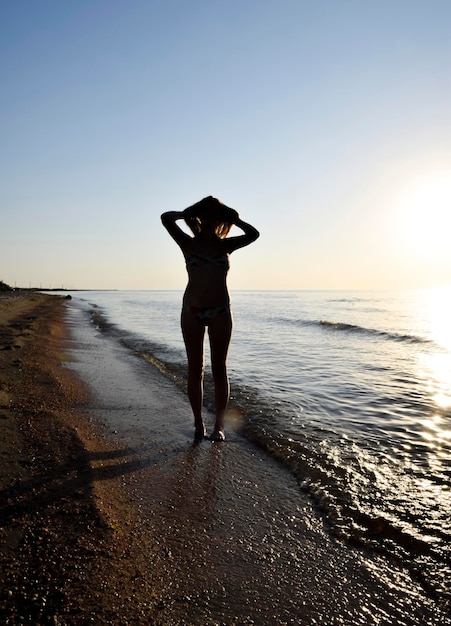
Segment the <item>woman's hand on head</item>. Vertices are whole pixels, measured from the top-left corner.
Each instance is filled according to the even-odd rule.
[[[238,212],[234,209],[227,207],[227,213],[228,213],[227,217],[227,221],[232,224],[235,224],[238,220],[239,222],[239,216]]]
[[[170,221],[177,221],[175,220],[180,219],[183,217],[183,213],[178,211],[167,211],[161,215],[161,220],[162,218],[163,223]]]
[[[185,209],[182,213],[184,219],[189,219],[194,218],[198,216],[198,212],[199,206],[195,205]]]

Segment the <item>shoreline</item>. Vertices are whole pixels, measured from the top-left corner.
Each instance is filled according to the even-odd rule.
[[[82,407],[89,402],[89,392],[70,370],[62,366],[67,359],[66,347],[67,337],[64,298],[39,294],[14,293],[0,296],[0,429],[0,622],[5,625],[19,623],[77,625],[95,619],[98,624],[140,624],[142,618],[134,593],[130,593],[130,563],[122,560],[127,547],[123,538],[102,508],[102,499],[114,499],[116,512],[123,508],[127,525],[131,527],[137,522],[119,489],[96,488],[93,456],[89,448],[95,441],[106,457],[116,455],[112,445],[102,437],[101,431]],[[113,565],[118,589],[106,586]],[[117,591],[122,583],[127,593]]]
[[[4,624],[17,623],[18,616],[23,616],[24,623],[77,623],[93,606],[96,599],[91,597],[91,580],[108,554],[109,529],[95,502],[89,458],[85,447],[77,433],[75,423],[86,421],[86,417],[77,409],[87,396],[84,388],[70,372],[61,367],[65,339],[64,310],[61,300],[48,295],[20,293],[0,298],[0,323],[2,346],[0,353],[1,373],[0,426],[2,430],[0,453],[0,477],[1,497],[0,521],[1,557],[0,616]],[[55,617],[63,621],[51,621]]]
[[[62,296],[35,294],[16,295],[6,314],[3,295],[0,299],[0,329],[3,348],[0,352],[0,426],[5,434],[0,449],[0,488],[3,496],[0,512],[1,567],[0,616],[6,624],[17,623],[17,615],[26,615],[32,623],[78,624],[94,619],[99,624],[213,624],[228,623],[311,624],[319,623],[362,624],[443,624],[444,614],[405,573],[393,565],[334,540],[291,474],[248,442],[233,434],[224,445],[192,445],[190,412],[186,398],[160,374],[105,339],[94,336],[69,314]],[[93,382],[90,390],[81,380]]]

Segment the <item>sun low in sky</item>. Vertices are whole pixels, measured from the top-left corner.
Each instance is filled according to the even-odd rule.
[[[450,240],[451,226],[451,170],[436,170],[420,172],[414,179],[407,180],[404,188],[401,184],[393,200],[393,215],[398,227],[394,231],[400,246],[406,249],[406,253],[415,256],[423,257],[425,261],[432,261],[439,267],[446,264],[449,259],[451,244]]]
[[[230,278],[231,289],[368,289],[437,287],[451,284],[451,248],[449,244],[451,196],[451,3],[447,0],[382,0],[373,3],[356,0],[205,1],[85,0],[64,3],[54,0],[3,2],[0,58],[2,140],[0,151],[0,280],[16,286],[134,289],[183,289],[186,277],[182,255],[159,223],[162,211],[183,209],[209,194],[217,196],[260,230],[258,243],[232,255]]]

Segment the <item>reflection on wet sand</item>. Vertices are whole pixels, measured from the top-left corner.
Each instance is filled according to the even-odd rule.
[[[117,465],[111,474],[112,480],[120,480],[127,493],[132,494],[131,505],[137,507],[141,520],[133,530],[132,540],[141,570],[149,564],[153,591],[160,597],[157,623],[252,623],[293,623],[297,618],[306,624],[314,624],[318,612],[330,623],[355,624],[363,605],[374,601],[372,612],[376,617],[390,594],[397,599],[400,617],[407,610],[415,612],[416,600],[404,594],[408,581],[400,571],[384,571],[383,561],[371,563],[331,540],[310,505],[300,493],[295,480],[286,470],[244,441],[232,436],[226,445],[215,445],[205,441],[200,444],[171,445],[167,440],[154,449],[144,446],[126,459],[123,467],[126,473],[120,478]]]

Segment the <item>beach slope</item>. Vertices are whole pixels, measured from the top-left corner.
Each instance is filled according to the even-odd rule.
[[[445,624],[448,616],[405,571],[379,557],[362,552],[334,539],[325,524],[290,472],[233,431],[225,444],[193,443],[192,417],[186,397],[153,367],[95,329],[76,306],[57,296],[7,294],[0,299],[0,491],[0,576],[0,618],[2,623],[97,624]]]

